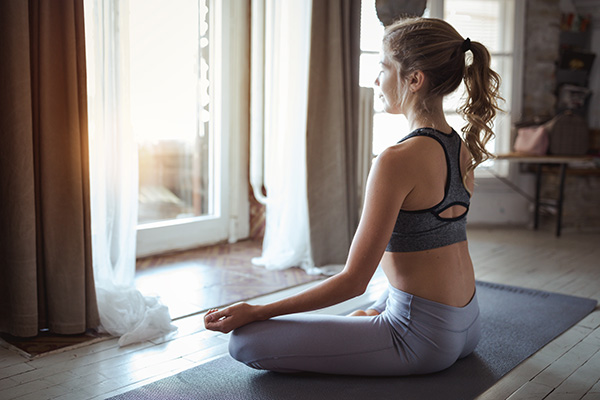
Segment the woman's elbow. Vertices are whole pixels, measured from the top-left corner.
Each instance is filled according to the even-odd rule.
[[[361,279],[361,277],[354,276],[350,274],[346,274],[344,277],[347,296],[349,300],[350,299],[361,295],[365,293],[368,286],[369,281],[367,280]]]
[[[368,286],[368,282],[364,283],[365,282],[356,282],[353,286],[353,287],[352,297],[355,297],[363,295],[366,291]]]

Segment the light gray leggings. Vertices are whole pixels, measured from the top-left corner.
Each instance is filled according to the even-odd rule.
[[[282,372],[298,372],[303,371],[334,374],[385,376],[395,376],[436,372],[449,367],[458,359],[466,356],[474,350],[480,338],[479,309],[476,296],[463,308],[454,307],[417,297],[399,290],[391,286],[372,307],[382,313],[374,317],[356,317],[310,314],[298,314],[279,317],[246,325],[233,331],[229,344],[229,350],[232,357],[254,368]]]

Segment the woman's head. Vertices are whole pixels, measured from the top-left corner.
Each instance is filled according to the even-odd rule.
[[[408,18],[400,20],[386,28],[383,40],[383,59],[392,64],[397,75],[397,101],[399,105],[406,103],[411,86],[421,73],[425,77],[410,106],[416,114],[427,114],[434,101],[455,91],[464,80],[466,88],[466,101],[458,110],[468,122],[462,129],[466,144],[473,157],[473,168],[492,155],[485,150],[485,144],[494,136],[491,128],[498,106],[500,77],[490,67],[491,57],[485,46],[478,42],[463,38],[452,26],[443,20],[426,18]],[[469,50],[472,54],[471,64],[466,63],[466,55]]]
[[[395,64],[400,82],[404,82],[412,74],[417,71],[424,73],[427,78],[427,85],[426,92],[428,96],[445,95],[452,93],[460,84],[464,75],[465,61],[464,53],[461,48],[464,40],[454,28],[443,20],[419,18],[411,18],[398,21],[386,28],[383,40],[383,53],[386,58]]]

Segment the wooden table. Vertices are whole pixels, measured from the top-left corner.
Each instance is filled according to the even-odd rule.
[[[564,197],[564,186],[567,169],[571,166],[580,165],[589,163],[595,171],[599,168],[598,157],[588,156],[556,156],[552,155],[542,156],[534,156],[515,153],[504,154],[498,155],[496,159],[527,164],[532,164],[536,165],[535,196],[534,223],[534,229],[537,229],[539,225],[539,218],[540,206],[545,205],[556,207],[557,212],[556,231],[556,236],[559,237],[561,233],[562,221],[562,212]],[[543,165],[555,165],[559,166],[559,183],[557,204],[542,202],[540,197],[541,183],[543,172]]]

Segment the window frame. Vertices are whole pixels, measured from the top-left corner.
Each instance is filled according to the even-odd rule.
[[[213,121],[210,125],[210,137],[212,152],[209,163],[215,181],[211,183],[212,194],[219,200],[214,202],[213,215],[177,220],[170,220],[138,225],[137,234],[136,254],[137,258],[171,251],[182,250],[226,241],[233,242],[249,236],[249,208],[247,174],[247,156],[246,152],[248,131],[248,103],[246,90],[249,86],[249,71],[242,67],[249,51],[249,45],[245,39],[249,33],[249,19],[248,2],[238,2],[234,0],[209,0],[209,27],[211,31],[209,79]]]
[[[524,42],[525,2],[517,0],[502,0],[513,2],[513,30],[513,49],[512,53],[492,53],[492,57],[499,57],[512,56],[512,78],[510,90],[510,100],[506,102],[510,105],[510,109],[506,112],[509,118],[506,118],[506,123],[510,124],[505,130],[506,134],[500,135],[496,137],[496,154],[510,152],[513,139],[513,135],[512,128],[513,124],[521,119],[522,115],[522,99],[523,95],[522,88],[523,74]],[[515,167],[506,163],[498,162],[490,160],[489,165],[481,166],[474,171],[479,182],[485,181],[487,179],[496,181],[495,175],[506,177],[512,176],[516,174]],[[445,0],[427,0],[427,8],[430,17],[443,19]],[[379,54],[375,51],[361,49],[360,55],[367,54],[372,55]],[[374,114],[384,112],[375,109]],[[451,110],[449,114],[455,114]]]

